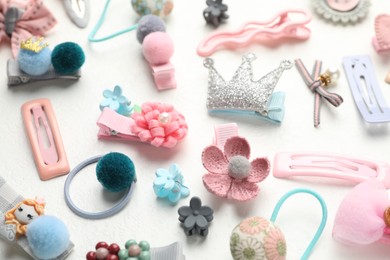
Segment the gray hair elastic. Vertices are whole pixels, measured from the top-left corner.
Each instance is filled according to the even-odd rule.
[[[87,166],[98,161],[104,155],[98,155],[85,160],[75,167],[69,174],[66,180],[64,188],[64,193],[66,202],[69,208],[77,215],[84,218],[91,219],[101,219],[109,217],[117,213],[124,208],[125,205],[129,202],[134,188],[134,183],[137,181],[134,178],[134,182],[126,192],[126,194],[122,197],[120,201],[111,208],[107,210],[100,212],[88,212],[81,209],[76,206],[72,200],[70,196],[69,191],[70,185],[73,179],[76,175],[81,170]]]

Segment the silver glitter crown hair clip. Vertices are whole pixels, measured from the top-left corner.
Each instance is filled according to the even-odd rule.
[[[204,59],[204,66],[209,69],[207,107],[210,112],[248,112],[259,116],[274,123],[281,123],[284,115],[284,92],[277,92],[273,93],[275,87],[284,70],[289,69],[294,65],[291,61],[285,60],[281,62],[279,67],[270,72],[257,81],[253,81],[252,62],[257,57],[252,53],[248,53],[242,57],[242,63],[235,73],[232,79],[228,82],[224,80],[214,67],[214,61],[210,58]]]

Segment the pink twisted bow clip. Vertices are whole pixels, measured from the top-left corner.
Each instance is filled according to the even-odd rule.
[[[257,196],[259,189],[257,183],[261,182],[268,176],[270,168],[270,162],[266,157],[256,158],[250,162],[250,147],[245,138],[237,136],[237,125],[233,123],[215,127],[216,139],[215,145],[208,146],[203,150],[202,157],[202,162],[204,166],[209,172],[203,176],[203,182],[206,189],[215,195],[221,197],[241,201],[247,201]]]
[[[336,215],[333,230],[333,236],[335,240],[348,244],[367,245],[378,241],[385,244],[390,244],[390,202],[384,183],[376,179],[364,182],[356,186],[353,190],[349,192],[340,205]]]
[[[21,41],[25,40],[33,36],[42,36],[49,30],[56,25],[57,21],[52,14],[43,4],[43,0],[31,0],[27,1],[17,0],[0,0],[0,42],[5,39],[11,40],[12,53],[15,58],[19,50]]]

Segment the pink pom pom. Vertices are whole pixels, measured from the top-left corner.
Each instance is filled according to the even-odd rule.
[[[143,53],[146,59],[150,64],[154,65],[158,65],[168,63],[174,51],[174,47],[173,42],[169,35],[164,32],[154,32],[145,37],[143,44]]]

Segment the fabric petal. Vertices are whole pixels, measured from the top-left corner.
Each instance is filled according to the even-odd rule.
[[[247,181],[255,183],[263,181],[268,175],[270,170],[270,163],[268,159],[266,158],[255,158],[251,163],[251,170],[249,176],[247,177]]]
[[[225,156],[221,150],[216,146],[208,146],[203,150],[202,155],[202,161],[203,165],[209,172],[217,174],[227,174],[228,172],[228,162]]]
[[[235,156],[240,155],[246,157],[248,160],[250,156],[250,146],[246,139],[238,136],[234,136],[234,137],[229,138],[226,142],[224,146],[224,152],[228,160],[232,157]]]
[[[203,175],[203,183],[206,189],[217,196],[225,198],[229,192],[232,181],[232,178],[228,175],[220,175],[208,173],[208,174]]]
[[[240,201],[245,201],[249,200],[253,198],[258,195],[259,187],[254,183],[252,183],[247,181],[233,180],[231,187],[231,188],[228,194],[228,198],[229,198]]]

